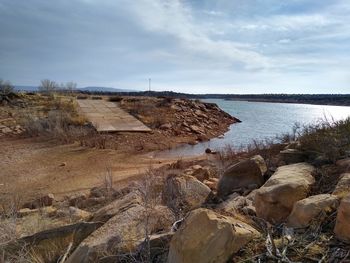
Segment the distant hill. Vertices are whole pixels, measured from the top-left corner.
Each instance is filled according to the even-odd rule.
[[[122,89],[109,87],[101,87],[87,86],[89,87],[80,88],[76,89],[81,91],[96,92],[135,92],[135,90]],[[20,85],[16,85],[15,88],[18,91],[28,91],[26,92],[38,91],[38,86],[32,86]]]
[[[79,88],[77,89],[81,91],[99,92],[132,92],[134,91],[135,93],[135,90],[123,89],[108,87],[103,87],[87,86],[89,87]]]
[[[36,91],[38,90],[38,86],[30,86],[16,85],[15,88],[15,90],[20,91],[26,91],[30,92],[32,91]]]

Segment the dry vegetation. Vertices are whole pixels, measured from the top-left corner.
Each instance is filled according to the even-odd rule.
[[[219,109],[216,105],[183,99],[136,97],[125,97],[113,96],[109,97],[78,95],[74,97],[72,93],[66,93],[51,92],[51,86],[57,85],[51,82],[44,85],[46,92],[29,94],[18,94],[16,98],[3,107],[4,111],[0,117],[0,122],[9,118],[15,122],[10,127],[13,132],[7,133],[11,135],[21,133],[30,137],[39,137],[53,140],[62,144],[78,142],[81,146],[93,147],[101,149],[113,149],[123,152],[145,152],[157,150],[168,149],[182,143],[195,143],[215,137],[224,133],[236,120]],[[79,114],[75,98],[82,99],[108,99],[119,104],[124,109],[153,129],[151,133],[117,133],[113,134],[99,133],[90,125],[84,117]]]
[[[197,118],[194,112],[184,112],[180,106],[169,98],[142,99],[113,97],[109,100],[121,103],[122,107],[155,130],[154,134],[139,135],[125,134],[117,135],[97,134],[78,113],[74,100],[70,96],[44,95],[34,95],[19,95],[22,101],[18,105],[25,104],[25,108],[17,107],[7,109],[25,129],[25,136],[36,136],[45,137],[61,143],[69,143],[78,141],[80,145],[102,148],[118,148],[131,142],[141,149],[154,149],[148,143],[159,144],[159,140],[175,136],[181,137],[187,140],[199,140],[201,134],[195,134],[191,131],[183,131],[183,119],[177,117],[182,112],[189,121]],[[287,145],[308,154],[308,161],[315,163],[318,169],[315,177],[317,182],[314,187],[313,194],[332,192],[340,173],[334,164],[337,159],[349,156],[350,146],[350,119],[342,121],[324,121],[314,125],[302,127],[296,125],[292,134],[284,135],[277,140],[266,140],[262,142],[254,142],[246,147],[238,150],[228,146],[215,155],[217,165],[214,169],[218,173],[228,165],[248,157],[258,154],[264,158],[268,167],[267,177],[280,165],[278,155]],[[348,262],[350,246],[343,243],[333,237],[333,232],[335,221],[335,213],[321,215],[327,219],[323,221],[315,220],[304,232],[292,231],[283,225],[273,226],[254,216],[244,216],[244,220],[251,222],[263,235],[258,239],[254,240],[244,247],[232,258],[233,262]],[[34,249],[18,242],[18,225],[21,220],[22,233],[31,234],[52,227],[52,220],[41,214],[25,219],[29,222],[24,222],[16,215],[22,201],[15,198],[10,206],[4,207],[0,216],[0,247],[13,244],[14,251],[1,251],[0,262],[63,262],[73,247],[73,236],[47,243],[44,247]],[[139,253],[122,255],[122,260],[129,262],[150,262],[151,254],[149,240],[150,233],[148,220],[155,206],[161,202],[160,198],[165,178],[170,175],[183,173],[190,166],[197,164],[214,165],[211,160],[187,163],[182,161],[156,169],[150,168],[132,189],[136,190],[140,193],[145,211],[143,215],[145,232],[144,248]],[[101,182],[101,188],[96,190],[104,192],[106,203],[120,195],[114,191],[112,171],[108,166]],[[230,121],[222,124],[208,123],[208,136],[213,137],[226,129]],[[215,205],[218,200],[208,200],[208,207]],[[192,102],[186,101],[183,107],[187,110]],[[173,128],[169,129],[162,126],[168,124]],[[199,125],[195,122],[191,125]]]
[[[262,155],[265,159],[270,171],[267,175],[272,174],[279,163],[278,153],[289,144],[299,150],[306,153],[307,157],[307,161],[313,163],[317,169],[315,175],[316,182],[312,190],[312,195],[330,193],[332,193],[342,171],[335,163],[338,159],[349,157],[350,149],[350,118],[342,121],[324,120],[316,124],[304,126],[296,125],[292,134],[286,134],[273,140],[267,140],[260,142],[254,142],[246,147],[237,151],[232,147],[228,146],[220,151],[218,155],[220,161],[225,164],[237,162],[241,159],[258,154]],[[315,219],[308,228],[300,231],[293,231],[284,225],[273,226],[259,218],[252,217],[255,227],[265,234],[260,239],[252,241],[245,247],[240,250],[233,258],[233,262],[330,262],[349,262],[350,254],[350,246],[334,238],[333,230],[335,225],[336,212],[328,214],[320,214],[319,216],[327,219],[321,220]]]

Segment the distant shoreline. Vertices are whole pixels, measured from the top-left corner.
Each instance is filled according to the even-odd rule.
[[[158,91],[124,92],[100,92],[96,91],[92,92],[86,92],[86,91],[82,93],[94,94],[98,94],[124,96],[138,96],[161,97],[177,98],[200,99],[219,99],[240,101],[259,102],[282,103],[308,104],[315,105],[343,106],[350,106],[350,94],[191,94],[181,93],[169,91]]]
[[[276,100],[260,99],[234,99],[228,98],[223,100],[232,101],[240,101],[253,102],[272,103],[279,103],[298,104],[314,105],[323,106],[345,106],[350,107],[350,102],[344,103],[331,102],[327,102],[307,101],[300,101],[286,100],[282,100],[274,99]]]

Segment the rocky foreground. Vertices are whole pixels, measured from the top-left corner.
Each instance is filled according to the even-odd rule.
[[[242,261],[259,262],[345,262],[349,261],[350,237],[350,158],[339,159],[335,165],[298,149],[295,143],[288,146],[273,158],[277,161],[274,166],[269,165],[264,158],[258,155],[236,161],[221,171],[215,162],[210,161],[190,162],[186,163],[182,161],[146,173],[143,179],[123,189],[115,189],[106,181],[105,185],[93,188],[86,194],[69,196],[63,201],[58,202],[53,195],[47,195],[26,203],[14,213],[3,219],[3,225],[10,227],[15,219],[15,229],[9,234],[6,242],[2,241],[2,252],[8,260],[16,260],[25,253],[26,258],[34,257],[42,262],[165,262],[173,263],[209,262],[238,262]],[[322,171],[332,169],[332,183],[328,182]],[[33,220],[37,220],[43,232],[33,227]]]

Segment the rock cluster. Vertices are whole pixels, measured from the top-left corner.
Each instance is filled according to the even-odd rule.
[[[91,189],[89,193],[72,197],[66,200],[67,208],[54,207],[57,202],[52,195],[43,196],[25,204],[23,209],[17,211],[22,219],[37,213],[44,213],[51,217],[70,217],[70,223],[21,238],[23,242],[31,241],[33,246],[41,246],[48,240],[57,240],[66,246],[70,245],[68,240],[73,240],[72,250],[66,262],[113,262],[126,261],[137,258],[149,258],[153,262],[183,263],[198,262],[210,263],[231,261],[233,255],[246,246],[248,242],[261,238],[263,234],[259,232],[250,218],[257,218],[276,226],[283,223],[288,227],[302,231],[315,223],[323,222],[331,214],[337,214],[335,222],[334,233],[336,237],[344,242],[350,242],[350,205],[349,174],[345,173],[340,178],[332,194],[312,194],[312,188],[315,184],[315,167],[305,162],[282,165],[266,180],[263,175],[267,172],[266,164],[262,156],[255,156],[229,166],[222,174],[220,181],[210,166],[194,164],[185,169],[175,171],[163,179],[162,183],[157,182],[162,188],[155,202],[148,200],[143,190],[125,191],[117,191],[100,187]],[[95,208],[89,211],[82,210],[82,207]],[[92,200],[103,199],[101,203]]]
[[[295,203],[298,201],[307,197],[315,180],[312,174],[316,168],[306,163],[298,163],[279,167],[277,170],[259,190],[255,194],[254,204],[258,216],[272,223],[280,223],[284,222],[291,212]]]

